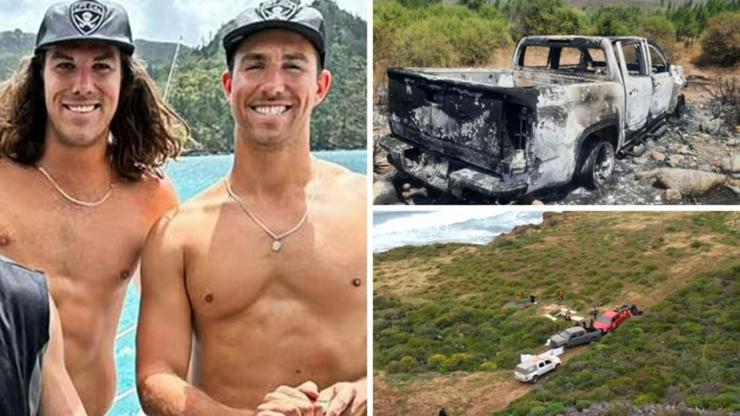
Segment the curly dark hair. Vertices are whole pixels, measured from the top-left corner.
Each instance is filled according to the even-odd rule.
[[[180,153],[184,139],[189,137],[190,129],[186,122],[159,97],[153,81],[143,66],[137,59],[121,53],[123,70],[121,91],[118,106],[110,125],[110,130],[115,140],[108,147],[108,152],[113,169],[121,177],[135,181],[146,175],[162,176],[161,168],[168,158],[176,157]],[[43,68],[45,51],[40,52],[23,60],[14,75],[0,87],[0,157],[6,157],[25,165],[35,165],[43,155],[46,123],[48,117],[44,99]]]

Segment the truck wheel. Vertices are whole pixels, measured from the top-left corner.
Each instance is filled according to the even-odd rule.
[[[535,375],[532,379],[532,384],[536,384],[537,383],[539,378],[538,375]]]
[[[556,364],[555,366],[555,370],[559,370],[558,369],[560,365],[561,364]]]
[[[584,150],[583,154],[585,157],[581,162],[579,171],[584,184],[591,189],[603,189],[611,176],[615,165],[615,154],[614,149],[610,142],[603,140],[598,141],[591,141]]]
[[[674,120],[679,120],[685,111],[685,99],[684,95],[678,95],[677,100],[675,108],[673,112],[671,115]]]

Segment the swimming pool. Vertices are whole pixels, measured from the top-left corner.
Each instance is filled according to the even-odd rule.
[[[118,378],[116,395],[110,415],[117,416],[142,414],[135,387],[135,328],[138,318],[139,295],[135,287],[131,284],[126,296],[115,344],[115,356]],[[168,164],[166,171],[173,182],[180,200],[184,201],[196,195],[224,176],[230,171],[233,161],[233,155],[213,155],[211,156],[183,157],[179,161]],[[313,152],[316,157],[340,164],[356,172],[365,174],[366,170],[366,150],[357,151],[335,151]]]

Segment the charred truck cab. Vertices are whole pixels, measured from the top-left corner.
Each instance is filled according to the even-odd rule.
[[[538,36],[522,38],[515,50],[512,70],[470,69],[393,68],[389,70],[389,119],[391,134],[380,139],[380,145],[388,151],[390,163],[403,172],[438,190],[464,199],[469,192],[497,200],[515,200],[528,193],[577,180],[592,188],[602,187],[612,174],[615,153],[624,152],[647,137],[661,134],[667,116],[683,104],[679,89],[686,84],[680,67],[671,66],[665,54],[659,47],[643,38],[623,37]]]

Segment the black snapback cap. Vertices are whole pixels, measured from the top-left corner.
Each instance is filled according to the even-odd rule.
[[[299,33],[308,39],[318,51],[322,68],[325,61],[325,28],[322,14],[315,8],[301,5],[300,0],[264,0],[255,2],[233,20],[227,24],[228,29],[223,39],[223,45],[226,53],[227,63],[231,63],[234,54],[240,42],[251,34],[264,29],[277,28],[289,30]]]
[[[107,42],[116,45],[125,53],[129,55],[133,54],[135,48],[132,37],[128,16],[124,8],[119,4],[103,0],[76,0],[78,1],[56,3],[49,7],[38,31],[34,53],[61,42],[84,40]]]

